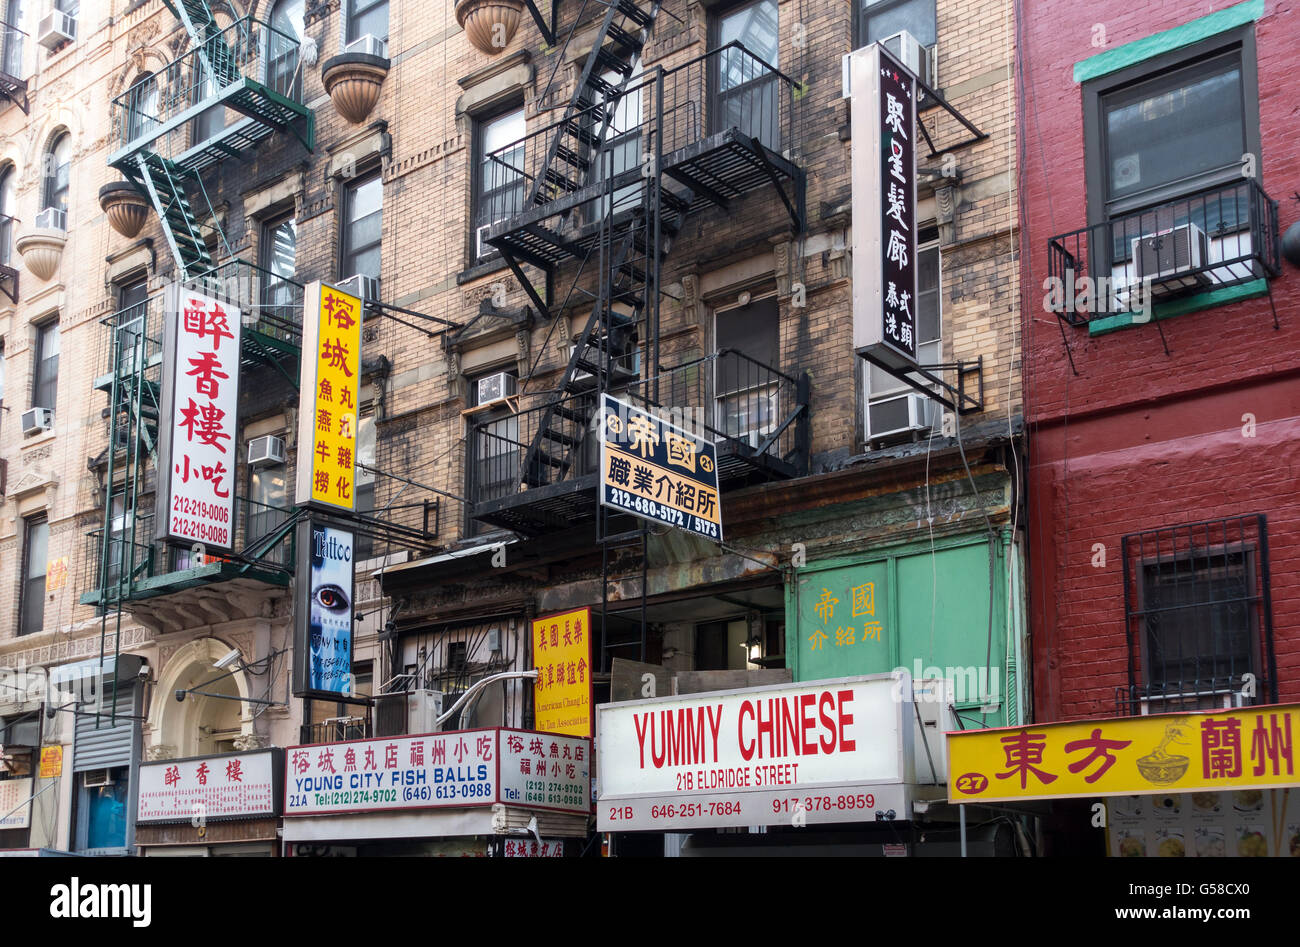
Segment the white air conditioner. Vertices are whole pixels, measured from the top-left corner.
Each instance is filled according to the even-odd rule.
[[[267,435],[249,440],[247,446],[248,466],[253,467],[285,463],[285,441],[279,437]]]
[[[355,274],[336,283],[337,288],[360,298],[365,305],[373,304],[380,302],[380,282],[379,278],[361,274]]]
[[[1146,715],[1168,713],[1183,713],[1189,710],[1227,710],[1245,707],[1247,703],[1244,693],[1236,691],[1206,691],[1202,692],[1174,693],[1142,698],[1140,702],[1140,715]]]
[[[639,347],[626,354],[613,358],[610,367],[610,381],[614,383],[636,378],[640,370],[640,351]],[[600,365],[605,355],[600,348],[588,343],[584,357],[585,362]],[[576,382],[584,382],[592,380],[592,374],[584,370],[578,370],[572,379]],[[568,352],[570,358],[577,347],[577,343],[571,343]]]
[[[42,19],[39,24],[37,39],[38,44],[52,51],[75,40],[77,21],[75,16],[58,10],[53,10]]]
[[[498,372],[491,375],[478,379],[476,390],[476,405],[484,405],[516,394],[516,377],[506,372]]]
[[[1207,274],[1200,271],[1208,261],[1208,243],[1206,235],[1197,225],[1190,223],[1131,239],[1130,249],[1133,261],[1135,279],[1140,282],[1148,279],[1155,283],[1189,286],[1210,282]]]
[[[343,54],[364,54],[387,59],[387,43],[372,34],[366,34],[346,45],[343,50]]]
[[[21,420],[23,433],[28,434],[48,430],[53,426],[53,410],[42,407],[34,407],[22,413]]]
[[[931,402],[923,395],[915,393],[907,393],[899,396],[870,402],[868,407],[869,417],[869,438],[875,439],[902,433],[925,431],[931,427]],[[882,417],[878,428],[875,420],[878,416]]]
[[[476,230],[476,235],[475,252],[476,258],[481,258],[489,254],[497,252],[496,248],[490,245],[485,242],[485,237],[487,233],[497,222],[487,224],[478,226]]]
[[[104,787],[111,786],[113,783],[110,770],[106,768],[102,769],[88,770],[82,774],[82,785],[87,788]]]
[[[440,728],[436,719],[444,713],[444,704],[448,703],[445,696],[442,692],[430,690],[414,690],[408,693],[408,734],[419,734],[437,732]]]
[[[936,87],[936,47],[926,47],[908,31],[902,31],[881,41],[882,45],[916,76],[932,88]]]
[[[49,207],[39,212],[35,218],[35,228],[40,229],[66,230],[67,211],[56,207]]]

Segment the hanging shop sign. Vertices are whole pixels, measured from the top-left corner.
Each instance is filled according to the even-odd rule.
[[[197,826],[208,820],[264,817],[278,815],[283,769],[279,749],[270,749],[245,753],[140,763],[136,822],[191,822]]]
[[[0,780],[0,830],[29,828],[30,827],[32,787],[32,778]]]
[[[878,44],[852,53],[852,196],[854,212],[852,294],[855,351],[860,355],[869,354],[894,367],[915,367],[917,350],[916,188],[915,77]]]
[[[296,487],[296,504],[354,511],[355,466],[357,441],[357,407],[360,390],[362,301],[357,297],[316,281],[307,285],[305,292],[298,442],[300,446]]]
[[[950,800],[976,802],[1271,788],[1297,785],[1293,734],[1300,737],[1300,704],[1211,712],[1143,716],[948,733]]]
[[[541,731],[587,737],[592,736],[592,703],[590,620],[590,608],[584,608],[534,620],[532,624],[533,660],[539,675],[535,681],[534,720],[536,728]]]
[[[163,382],[159,436],[159,470],[165,472],[156,510],[158,538],[230,550],[234,533],[234,485],[237,463],[236,452],[242,322],[240,310],[227,302],[186,290],[181,284],[171,284],[165,293]]]
[[[601,464],[602,478],[600,500],[602,505],[652,521],[664,523],[719,543],[722,539],[716,447],[713,442],[608,395],[602,395],[601,428]]]
[[[355,534],[350,530],[318,521],[305,520],[298,523],[296,540],[295,601],[294,697],[335,697],[353,694],[352,660],[353,644],[354,562]]]
[[[48,745],[41,748],[39,764],[39,778],[56,778],[62,775],[63,753],[63,745]]]
[[[583,738],[505,728],[491,728],[424,735],[292,747],[288,748],[284,812],[286,816],[505,805],[531,809],[589,813],[591,741]]]
[[[712,827],[873,821],[878,817],[908,819],[908,788],[914,737],[911,681],[907,676],[869,676],[606,704],[597,707],[597,741],[599,746],[597,819],[599,831],[653,830],[677,832]]]

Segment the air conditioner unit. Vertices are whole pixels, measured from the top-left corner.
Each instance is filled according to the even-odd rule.
[[[610,381],[615,383],[636,378],[640,370],[640,347],[626,353],[615,357],[610,362]],[[600,347],[588,343],[582,360],[594,364],[600,365],[605,355]],[[585,382],[593,379],[591,373],[584,370],[578,370],[572,379],[576,382]],[[571,343],[568,352],[570,358],[577,347],[577,343]]]
[[[386,59],[388,58],[386,42],[371,34],[366,34],[346,45],[343,50],[343,54],[364,54]]]
[[[430,690],[415,690],[408,693],[408,733],[417,734],[437,732],[440,728],[436,719],[444,713],[444,705],[448,703],[445,696],[442,692]]]
[[[869,436],[872,440],[896,434],[928,430],[931,426],[931,403],[923,394],[908,393],[894,398],[888,398],[870,402],[868,407],[869,417]]]
[[[926,47],[908,31],[902,31],[879,42],[908,69],[932,89],[936,87],[936,47]]]
[[[52,51],[75,40],[77,22],[75,16],[58,10],[53,10],[42,19],[39,24],[37,39],[38,44]]]
[[[355,274],[336,283],[338,289],[360,298],[365,306],[380,302],[380,278],[359,274]]]
[[[380,695],[374,698],[373,723],[375,738],[438,732],[437,718],[442,714],[445,698],[443,693],[430,690],[413,690]]]
[[[87,788],[104,787],[111,786],[113,783],[110,770],[106,768],[102,769],[88,770],[82,774],[82,785]]]
[[[67,211],[56,207],[49,207],[39,212],[35,218],[35,228],[40,229],[66,230]]]
[[[24,435],[51,429],[53,422],[53,409],[41,407],[34,407],[22,413],[21,420]]]
[[[509,396],[513,396],[516,392],[516,377],[506,372],[500,372],[478,379],[476,391],[476,404],[483,405]]]
[[[285,451],[285,443],[282,438],[268,435],[252,439],[248,442],[247,449],[248,466],[253,467],[277,464],[283,464],[286,458]]]
[[[1168,713],[1182,713],[1191,710],[1229,710],[1247,706],[1247,701],[1243,692],[1229,690],[1163,694],[1145,697],[1140,700],[1140,715],[1146,715]]]
[[[497,252],[496,248],[490,245],[485,242],[485,237],[487,233],[498,221],[491,223],[478,226],[476,230],[476,237],[475,250],[476,258],[481,258],[489,254]]]
[[[1151,280],[1168,288],[1190,287],[1210,282],[1208,274],[1199,271],[1208,261],[1208,243],[1206,235],[1196,224],[1188,223],[1132,239],[1130,249],[1133,260],[1135,279],[1139,281]]]

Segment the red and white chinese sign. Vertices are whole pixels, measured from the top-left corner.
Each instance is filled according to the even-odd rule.
[[[562,840],[542,840],[539,844],[538,840],[521,840],[507,839],[504,844],[504,857],[563,857],[564,849],[564,844]]]
[[[175,540],[229,549],[233,541],[234,490],[237,462],[237,422],[240,366],[241,311],[224,301],[188,291],[176,283],[167,292],[164,415],[161,433],[162,457],[168,465],[167,491],[160,494],[160,535]]]
[[[316,281],[308,285],[305,294],[301,396],[298,442],[304,449],[299,451],[296,502],[352,511],[355,507],[355,470],[358,420],[357,407],[360,394],[362,305],[361,299]],[[305,449],[310,444],[310,455]]]
[[[145,763],[140,764],[137,822],[169,822],[221,818],[268,816],[276,813],[275,756],[270,750],[251,753]]]
[[[597,739],[600,749],[597,814],[599,831],[639,830],[679,831],[725,826],[872,821],[877,810],[894,810],[898,818],[907,818],[905,783],[913,743],[911,683],[908,677],[872,676],[606,704],[597,707]]]
[[[498,802],[523,808],[587,812],[591,745],[588,739],[502,728],[495,728],[292,747],[286,751],[285,816],[411,809],[490,806]]]

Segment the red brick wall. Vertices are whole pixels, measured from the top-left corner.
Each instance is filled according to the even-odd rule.
[[[1087,5],[1053,0],[1026,4],[1019,27],[1024,97],[1021,104],[1025,343],[1024,386],[1030,429],[1031,606],[1036,714],[1042,720],[1114,715],[1115,689],[1128,684],[1121,536],[1157,527],[1253,513],[1267,514],[1280,700],[1300,701],[1300,581],[1297,577],[1300,513],[1295,496],[1300,473],[1300,299],[1300,274],[1287,262],[1271,289],[1281,329],[1274,331],[1268,297],[1183,315],[1161,322],[1170,353],[1166,355],[1156,325],[1144,325],[1090,338],[1086,329],[1065,329],[1078,374],[1072,373],[1056,318],[1043,307],[1048,239],[1087,224],[1081,87],[1072,79],[1074,62],[1231,5],[1227,2],[1168,4],[1104,1]],[[1300,217],[1300,205],[1290,197],[1300,189],[1300,145],[1293,130],[1300,80],[1293,66],[1300,15],[1290,4],[1267,0],[1265,16],[1255,24],[1262,147],[1261,184],[1278,201],[1281,234]],[[1106,565],[1092,565],[1096,543],[1106,546]],[[1255,415],[1255,437],[1242,434],[1246,414]],[[1106,46],[1093,46],[1099,24],[1105,30]]]

